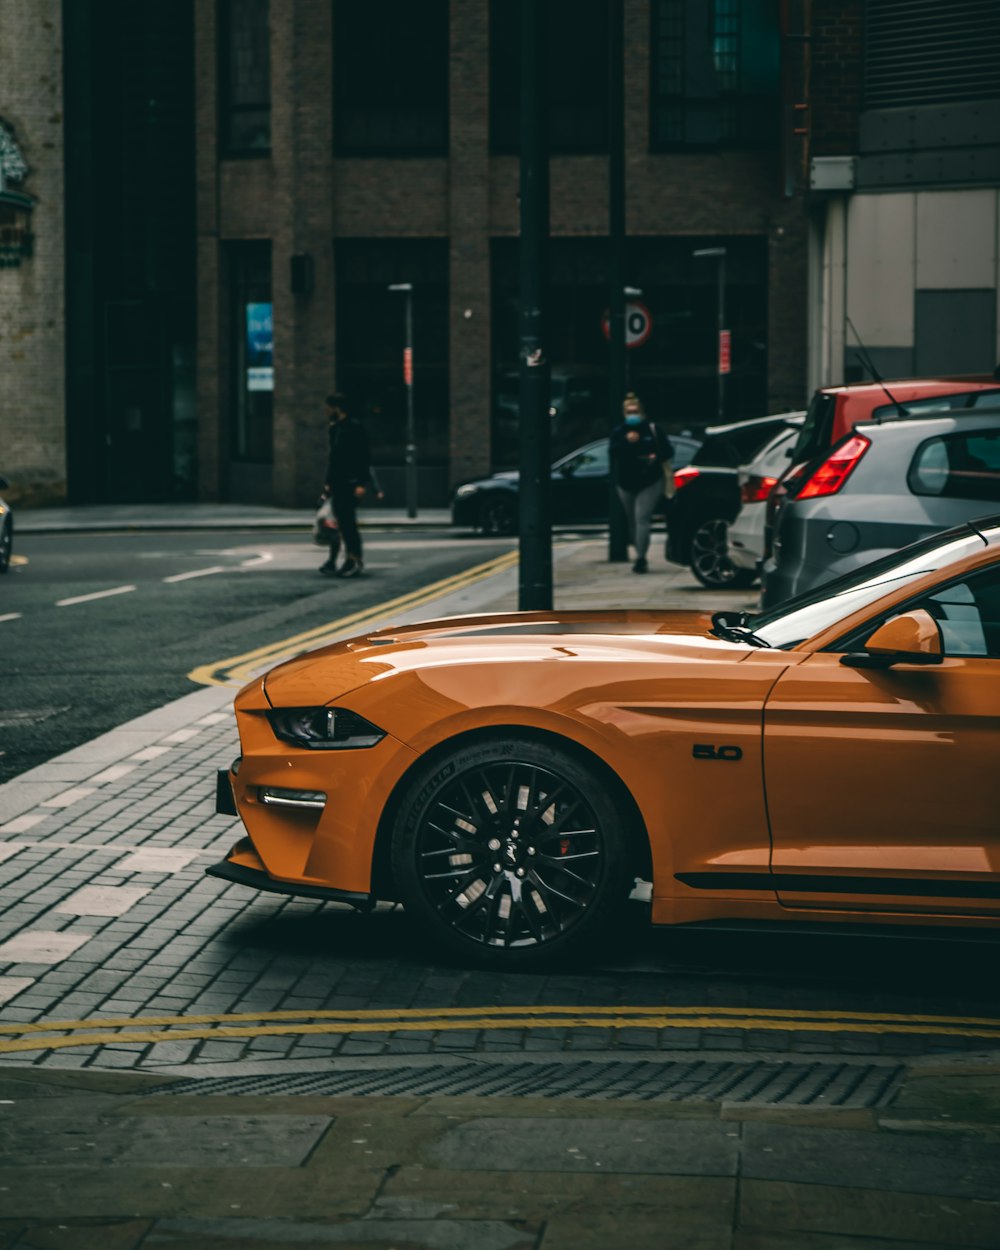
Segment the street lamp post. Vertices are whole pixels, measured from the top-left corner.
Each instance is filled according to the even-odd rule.
[[[404,384],[406,389],[407,408],[405,459],[405,491],[407,514],[410,519],[417,517],[418,492],[413,390],[413,332],[412,305],[413,283],[399,283],[388,286],[388,291],[405,293],[405,325],[403,367]]]
[[[728,347],[724,352],[724,347],[728,334],[725,323],[725,297],[726,259],[727,251],[725,247],[712,247],[694,250],[691,255],[695,258],[708,258],[717,260],[717,332],[716,355],[717,383],[717,417],[719,424],[725,421],[725,376],[728,371]]]

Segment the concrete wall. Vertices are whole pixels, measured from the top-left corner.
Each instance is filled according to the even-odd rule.
[[[0,0],[0,119],[10,127],[29,167],[28,177],[14,188],[35,198],[32,220],[34,255],[15,268],[0,268],[0,472],[11,480],[6,496],[13,502],[43,503],[64,500],[66,489],[64,327],[63,128],[61,5],[59,0]]]
[[[991,372],[1000,357],[1000,324],[998,244],[1000,192],[991,188],[855,194],[847,204],[846,310],[880,370],[891,376],[930,372]],[[845,354],[850,361],[852,340],[849,336]]]

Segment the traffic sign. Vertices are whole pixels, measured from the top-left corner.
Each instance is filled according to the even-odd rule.
[[[627,348],[634,348],[644,345],[649,338],[652,330],[652,319],[648,308],[640,302],[630,301],[625,306],[625,343]],[[606,309],[601,318],[601,326],[604,337],[610,341],[610,313]]]

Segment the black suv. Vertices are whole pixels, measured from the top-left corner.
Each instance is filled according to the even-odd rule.
[[[696,578],[705,586],[715,588],[749,586],[757,575],[753,571],[735,567],[729,559],[727,533],[729,524],[736,516],[741,506],[738,468],[749,461],[775,435],[788,426],[789,413],[707,427],[703,441],[688,466],[675,472],[676,492],[669,505],[666,559],[679,564],[689,564]]]

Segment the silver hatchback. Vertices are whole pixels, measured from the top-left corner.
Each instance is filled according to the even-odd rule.
[[[928,535],[997,510],[1000,499],[1000,409],[977,409],[975,415],[947,416],[859,424],[830,451],[826,459],[786,485],[790,489],[778,518],[772,555],[764,564],[762,604],[772,607]]]

